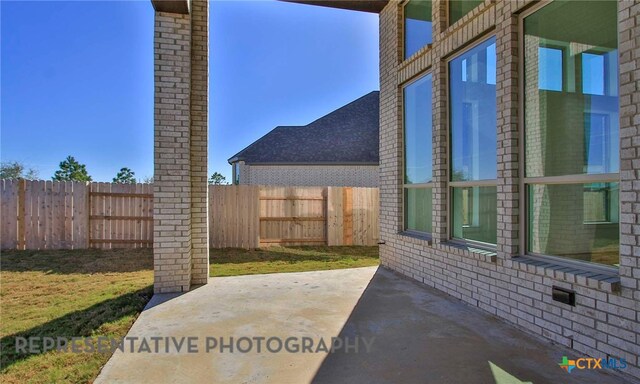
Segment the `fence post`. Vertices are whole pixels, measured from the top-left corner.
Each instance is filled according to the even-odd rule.
[[[253,204],[253,209],[249,211],[253,213],[249,215],[250,224],[253,229],[251,236],[250,242],[250,249],[256,249],[260,247],[260,212],[261,208],[260,197],[260,186],[253,186],[250,204]]]
[[[92,182],[84,182],[85,189],[84,194],[84,210],[86,226],[85,241],[84,247],[87,249],[91,248],[91,235],[92,231],[91,220],[91,209],[92,205],[91,198]]]
[[[18,223],[17,236],[18,234],[17,249],[23,250],[26,249],[26,226],[25,222],[26,216],[25,198],[26,192],[26,180],[23,179],[19,180],[18,199],[18,218],[17,216]]]
[[[330,246],[343,245],[343,238],[344,234],[343,227],[343,187],[327,187],[327,216],[326,220],[327,230],[327,244]]]
[[[343,233],[344,245],[353,245],[353,189],[350,187],[345,187],[343,194]]]

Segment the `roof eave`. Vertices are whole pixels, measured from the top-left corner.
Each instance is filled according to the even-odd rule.
[[[236,156],[233,157],[228,159],[228,163],[231,165],[234,165],[232,164],[240,161],[244,161],[244,159],[243,158],[236,155]]]
[[[181,14],[189,14],[190,10],[191,0],[150,0],[156,12],[161,12]]]
[[[379,162],[338,162],[320,161],[318,162],[248,162],[245,164],[252,166],[379,166]]]

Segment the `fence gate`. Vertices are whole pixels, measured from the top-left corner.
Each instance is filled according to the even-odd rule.
[[[326,188],[320,187],[308,187],[304,188],[288,187],[260,187],[260,214],[259,218],[260,224],[260,245],[327,245],[326,216],[326,205],[327,201]]]
[[[91,183],[89,195],[89,245],[93,248],[136,248],[153,246],[153,186],[149,184],[124,184],[102,183]]]

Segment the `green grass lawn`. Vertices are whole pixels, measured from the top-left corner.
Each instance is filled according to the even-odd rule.
[[[0,255],[0,383],[84,383],[92,381],[109,358],[109,354],[52,352],[30,355],[14,353],[16,336],[65,337],[123,337],[152,295],[153,261],[151,249],[133,250],[17,251],[3,251]],[[249,251],[237,249],[211,250],[211,276],[230,276],[234,275],[335,269],[378,265],[378,247],[272,247],[267,249]]]
[[[249,251],[238,249],[223,249],[211,250],[210,257],[210,276],[228,276],[252,274],[288,272],[294,272],[350,268],[378,265],[378,247],[359,247],[343,246],[329,247],[323,246],[301,247],[272,247]]]

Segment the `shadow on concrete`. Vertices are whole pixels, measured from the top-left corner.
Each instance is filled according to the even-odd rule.
[[[69,340],[73,337],[90,337],[105,324],[114,322],[124,317],[137,315],[151,298],[153,292],[152,285],[142,289],[111,299],[103,301],[83,310],[73,312],[40,325],[24,331],[5,336],[0,339],[0,349],[1,353],[0,366],[4,370],[8,367],[31,356],[33,354],[17,352],[15,346],[17,337],[27,338],[32,337],[42,338],[46,337],[57,338],[65,338]],[[36,346],[42,346],[40,341]]]
[[[191,285],[189,292],[158,293],[152,295],[154,296],[148,301],[142,312],[147,311],[153,308],[167,303],[172,300],[180,297],[186,294],[199,294],[197,291],[208,286],[205,284]]]
[[[169,301],[179,297],[185,293],[163,293],[161,294],[154,294],[150,301],[148,302],[143,311],[146,311],[158,306],[166,303]]]
[[[425,285],[398,275],[381,267],[377,271],[344,325],[339,336],[343,339],[374,338],[370,353],[366,352],[361,342],[359,352],[340,350],[327,355],[314,377],[313,383],[485,383],[512,384],[521,382],[546,383],[624,383],[620,376],[597,371],[581,371],[568,374],[557,366],[563,355],[578,357],[579,353],[534,337],[480,310]]]

